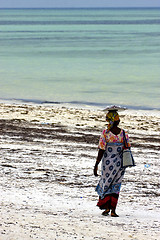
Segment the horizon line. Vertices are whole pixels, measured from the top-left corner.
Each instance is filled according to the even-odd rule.
[[[153,9],[157,8],[160,8],[160,6],[150,6],[146,7],[142,6],[141,7],[137,6],[131,6],[133,7],[126,6],[120,7],[120,6],[118,7],[0,7],[0,9],[125,9],[123,8],[132,9],[134,8],[135,9],[144,8],[142,9],[155,8]]]

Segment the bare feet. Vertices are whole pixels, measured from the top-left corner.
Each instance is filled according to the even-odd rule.
[[[109,215],[110,209],[106,209],[103,213],[102,211],[102,215],[107,216]]]
[[[111,217],[118,217],[120,216],[115,213],[116,212],[111,212]]]

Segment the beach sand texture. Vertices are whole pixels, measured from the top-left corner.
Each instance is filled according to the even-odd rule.
[[[159,229],[160,224],[158,182],[159,184],[159,158],[160,140],[159,136],[160,128],[160,111],[145,111],[127,110],[124,112],[120,112],[121,121],[120,126],[128,131],[136,164],[136,167],[127,169],[122,186],[117,211],[120,216],[119,218],[104,217],[96,206],[98,198],[95,188],[99,179],[93,176],[93,169],[97,154],[97,147],[100,135],[105,125],[105,114],[102,110],[96,109],[84,109],[58,105],[44,105],[4,103],[0,103],[0,111],[1,115],[0,124],[0,135],[1,139],[0,154],[0,213],[1,217],[0,226],[0,240],[27,240],[31,239],[58,240],[66,239],[109,240],[121,240],[125,239],[142,240],[158,240],[160,235]]]

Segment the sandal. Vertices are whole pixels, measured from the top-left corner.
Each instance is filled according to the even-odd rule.
[[[108,216],[110,211],[110,209],[106,209],[103,213],[102,211],[102,215],[104,216]]]

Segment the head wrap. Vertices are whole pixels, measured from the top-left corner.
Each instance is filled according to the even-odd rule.
[[[114,122],[119,120],[119,113],[118,115],[117,111],[109,111],[106,116],[106,121],[109,122],[107,129],[109,131],[113,126]]]

